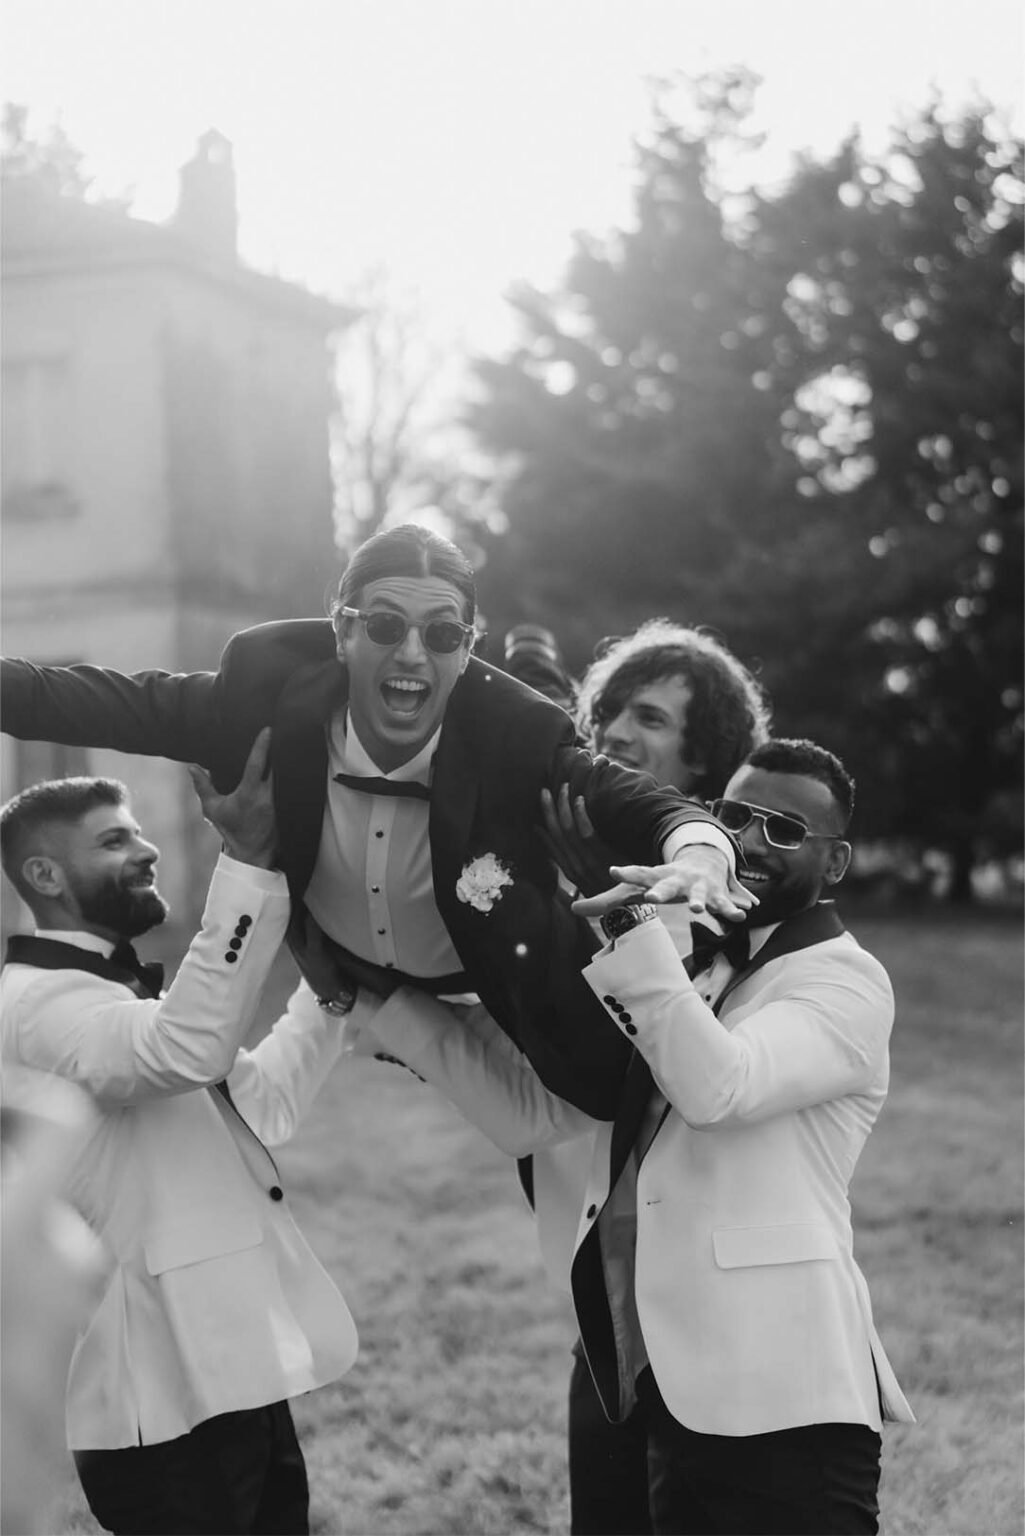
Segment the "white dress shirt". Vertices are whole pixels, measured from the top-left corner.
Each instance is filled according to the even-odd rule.
[[[355,790],[334,780],[337,772],[429,785],[440,729],[412,760],[383,776],[359,740],[349,715],[334,716],[328,730],[329,777],[319,854],[305,897],[306,905],[323,932],[360,957],[416,977],[431,978],[461,971],[462,964],[436,906],[429,839],[429,804],[426,800],[379,796]],[[339,900],[340,893],[350,893],[353,899]]]

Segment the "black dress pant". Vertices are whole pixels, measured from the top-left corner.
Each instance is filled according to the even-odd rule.
[[[201,1423],[183,1437],[150,1445],[111,1450],[76,1451],[74,1455],[79,1477],[92,1513],[100,1525],[119,1536],[279,1536],[307,1536],[309,1495],[306,1468],[287,1402],[219,1415]]]
[[[606,1416],[579,1343],[574,1350],[569,1393],[568,1438],[572,1536],[648,1536],[653,1530],[648,1506],[648,1432],[646,1415],[639,1405],[623,1423],[611,1424]]]
[[[670,1415],[649,1368],[638,1378],[639,1405],[647,1423],[649,1494],[653,1530],[660,1536],[874,1536],[878,1529],[878,1491],[881,1437],[865,1424],[824,1423],[741,1437],[701,1434],[683,1427]]]

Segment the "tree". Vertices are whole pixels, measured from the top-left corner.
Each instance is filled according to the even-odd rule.
[[[424,317],[413,295],[400,292],[383,267],[367,271],[350,294],[350,303],[360,316],[344,335],[338,347],[336,382],[337,409],[332,425],[332,456],[334,469],[336,537],[341,548],[352,549],[387,521],[416,517],[435,505],[449,481],[448,446],[440,430],[437,384],[442,362],[441,348],[430,335]]]
[[[130,206],[131,198],[128,193],[112,196],[99,191],[93,177],[86,172],[86,158],[59,123],[51,124],[42,138],[29,131],[29,109],[22,104],[6,102],[3,107],[0,129],[0,179],[33,178],[49,191],[64,196],[78,198],[125,210]]]
[[[699,90],[697,120],[683,125],[656,103],[652,133],[639,147],[634,226],[603,238],[580,237],[559,292],[515,294],[524,338],[511,357],[479,365],[484,395],[470,419],[499,463],[508,536],[492,542],[485,601],[505,603],[504,618],[531,617],[558,626],[577,665],[598,636],[659,611],[717,627],[743,658],[761,663],[782,731],[812,734],[842,752],[863,782],[861,829],[943,840],[956,856],[961,892],[983,827],[1021,768],[1021,468],[1021,148],[992,133],[983,108],[947,123],[935,103],[897,132],[891,150],[873,162],[854,137],[822,164],[805,158],[782,193],[726,197],[716,172],[724,147],[742,138],[751,78],[737,74]]]
[[[1024,189],[1021,145],[996,131],[982,106],[947,121],[935,102],[896,132],[890,150],[877,164],[863,157],[855,140],[827,167],[807,167],[782,197],[760,202],[754,249],[787,289],[814,371],[796,386],[785,422],[787,442],[805,469],[798,488],[827,521],[839,506],[872,559],[865,577],[871,603],[846,675],[858,677],[859,710],[845,722],[847,739],[860,733],[875,762],[889,762],[873,812],[877,825],[945,845],[954,858],[954,895],[968,895],[972,863],[995,831],[994,811],[1020,783],[1022,726],[1022,212]],[[801,260],[795,230],[807,244]]]

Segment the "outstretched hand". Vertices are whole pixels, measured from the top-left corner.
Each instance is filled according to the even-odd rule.
[[[188,770],[205,818],[221,836],[225,852],[238,861],[265,868],[275,867],[277,852],[277,831],[273,800],[273,779],[269,770],[270,728],[265,726],[255,739],[238,785],[228,794],[220,794],[215,788],[208,772],[198,764],[190,764]]]
[[[710,913],[733,922],[743,921],[759,901],[736,880],[724,853],[710,845],[694,843],[683,846],[671,863],[657,866],[613,866],[610,873],[620,883],[603,893],[573,902],[573,910],[581,916],[598,916],[638,895],[653,903],[685,903],[692,914]]]

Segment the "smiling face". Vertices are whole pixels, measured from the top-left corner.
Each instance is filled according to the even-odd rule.
[[[800,820],[812,833],[829,835],[807,837],[799,849],[778,849],[766,841],[762,822],[756,818],[738,835],[744,862],[737,874],[741,884],[758,897],[759,905],[752,915],[753,927],[774,923],[816,904],[824,888],[840,881],[851,859],[851,845],[842,838],[843,816],[828,785],[813,777],[744,766],[733,775],[725,790],[725,799],[743,801],[767,811],[775,811]]]
[[[453,584],[441,578],[392,576],[372,581],[361,591],[357,606],[366,612],[400,613],[411,625],[402,641],[394,646],[380,646],[369,639],[362,620],[337,617],[337,651],[349,674],[349,706],[357,735],[375,764],[386,774],[401,766],[417,754],[440,726],[450,694],[470,659],[469,636],[453,654],[439,654],[426,649],[422,626],[434,619],[465,621],[465,598]]]
[[[685,737],[686,717],[692,693],[689,683],[681,676],[669,676],[641,685],[624,699],[613,704],[607,716],[596,723],[595,748],[621,765],[650,773],[660,785],[675,787],[687,793],[703,771],[703,766],[687,764],[680,754]]]
[[[47,841],[51,849],[49,860],[57,887],[56,894],[69,927],[90,931],[112,940],[137,937],[165,920],[167,905],[156,889],[155,870],[159,855],[155,846],[145,840],[128,807],[101,805],[89,811],[76,823],[53,826]]]

